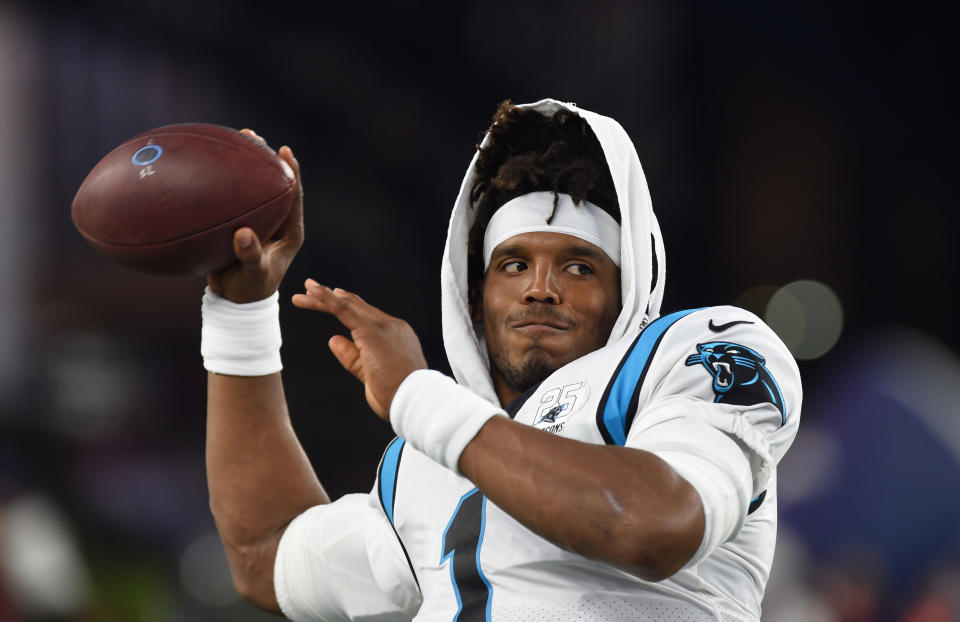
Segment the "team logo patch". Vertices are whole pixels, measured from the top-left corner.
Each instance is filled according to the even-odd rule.
[[[715,402],[742,405],[750,405],[767,402],[776,406],[785,420],[784,404],[779,386],[765,366],[765,358],[750,348],[730,342],[710,342],[697,345],[697,353],[689,356],[686,361],[686,366],[702,365],[713,377],[713,390],[716,395]]]
[[[587,395],[587,390],[584,380],[579,381],[559,387],[553,388],[543,393],[533,421],[534,427],[556,434],[561,432],[565,426],[566,420],[578,406],[585,402]]]

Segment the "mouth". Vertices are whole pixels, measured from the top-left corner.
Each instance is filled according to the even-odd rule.
[[[714,361],[712,366],[717,375],[716,376],[716,382],[718,386],[725,387],[729,385],[732,379],[732,375],[729,363]]]
[[[554,335],[558,335],[566,331],[568,327],[552,322],[526,322],[513,326],[513,329],[523,335],[530,337],[544,337]]]
[[[554,320],[546,319],[537,319],[533,320],[527,320],[514,324],[513,328],[517,329],[530,328],[547,328],[557,330],[565,330],[569,329],[569,325],[558,322]]]
[[[535,331],[563,331],[571,329],[573,324],[548,315],[546,316],[536,316],[524,318],[511,324],[511,328],[524,332]]]

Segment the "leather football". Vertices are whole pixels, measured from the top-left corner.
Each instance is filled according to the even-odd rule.
[[[74,225],[92,247],[105,256],[137,271],[167,275],[203,275],[225,267],[234,261],[232,241],[235,230],[251,226],[262,242],[273,236],[284,221],[297,196],[294,172],[269,147],[237,130],[210,124],[192,123],[160,127],[131,138],[110,152],[95,166],[78,189],[71,207]]]

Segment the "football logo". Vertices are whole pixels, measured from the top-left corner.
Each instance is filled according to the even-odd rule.
[[[783,399],[779,386],[765,366],[765,358],[750,348],[730,342],[710,342],[697,345],[697,353],[689,356],[686,361],[686,366],[702,365],[713,377],[713,390],[716,395],[714,402],[741,405],[750,405],[767,402],[772,403],[780,412],[784,423],[785,419]]]
[[[160,145],[150,144],[140,149],[134,153],[131,159],[131,163],[136,166],[145,166],[155,162],[163,155],[163,149]]]

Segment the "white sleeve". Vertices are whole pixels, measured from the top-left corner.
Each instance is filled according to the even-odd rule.
[[[708,423],[702,411],[716,406],[693,399],[679,397],[659,404],[655,408],[661,411],[649,418],[657,422],[649,427],[634,425],[625,445],[653,453],[666,462],[695,489],[701,500],[704,513],[704,533],[699,548],[685,566],[696,564],[737,533],[745,521],[753,487],[750,464],[743,450],[734,440]]]
[[[370,622],[410,620],[416,613],[423,599],[395,532],[380,509],[372,505],[368,494],[350,494],[330,504],[311,508],[293,520],[286,529],[279,544],[274,571],[274,584],[279,605],[285,616],[296,622],[361,620]]]
[[[688,314],[665,332],[651,365],[625,445],[650,451],[664,460],[696,489],[703,503],[706,522],[703,543],[691,562],[695,563],[737,534],[745,521],[750,501],[763,493],[777,464],[792,443],[798,427],[802,396],[799,373],[792,356],[775,334],[756,316],[736,307],[715,307]]]
[[[752,498],[764,491],[774,469],[795,438],[799,423],[802,397],[799,371],[791,354],[771,329],[753,314],[735,307],[721,306],[696,311],[679,320],[665,332],[645,380],[636,414],[629,432],[633,435],[662,421],[681,415],[685,412],[666,409],[662,406],[681,397],[703,405],[690,415],[727,435],[740,446],[750,463],[752,479]]]

